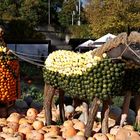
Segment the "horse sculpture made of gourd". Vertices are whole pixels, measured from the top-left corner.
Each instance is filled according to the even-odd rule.
[[[140,35],[132,32],[128,38],[127,33],[123,33],[119,35],[114,39],[108,42],[101,47],[92,51],[87,52],[83,54],[63,50],[59,50],[54,52],[49,55],[45,62],[44,73],[45,86],[44,90],[45,96],[45,100],[46,122],[47,125],[51,124],[51,109],[52,101],[56,88],[59,92],[60,100],[60,116],[63,121],[65,119],[64,112],[63,99],[64,93],[74,98],[82,99],[89,103],[92,102],[91,106],[88,120],[86,126],[85,136],[87,137],[91,135],[91,131],[95,117],[99,107],[101,100],[103,101],[103,109],[102,122],[102,126],[104,126],[102,130],[107,134],[107,128],[109,109],[109,103],[110,99],[114,96],[120,95],[122,92],[123,83],[125,76],[125,72],[128,67],[128,63],[126,66],[126,62],[132,62],[131,67],[134,69],[139,69],[140,63],[139,52],[140,48],[136,49],[134,43],[140,42]],[[121,125],[125,122],[121,121]],[[123,117],[122,120],[126,120]],[[122,113],[126,113],[125,111]],[[127,103],[128,105],[128,100]]]

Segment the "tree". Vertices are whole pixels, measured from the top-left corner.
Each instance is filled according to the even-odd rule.
[[[76,13],[76,2],[77,4],[76,0],[64,0],[61,11],[60,11],[58,15],[60,24],[61,24],[61,26],[66,28],[70,25],[74,23],[71,23],[74,21],[75,23],[75,17],[77,16]]]
[[[92,29],[92,33],[94,36],[99,37],[109,32],[115,34],[117,34],[124,31],[127,31],[128,25],[131,29],[138,30],[140,27],[140,10],[139,12],[140,6],[140,1],[138,0],[110,0],[91,0],[89,4],[87,5],[85,9],[86,13],[86,16]]]

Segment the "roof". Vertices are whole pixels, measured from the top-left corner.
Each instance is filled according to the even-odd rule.
[[[107,41],[116,37],[115,35],[109,33],[96,40],[93,42],[107,42]]]

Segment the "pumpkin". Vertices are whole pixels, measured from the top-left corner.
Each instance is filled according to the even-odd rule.
[[[123,128],[131,130],[134,130],[134,127],[131,125],[124,125]]]
[[[114,140],[140,140],[140,137],[137,132],[127,129],[123,128],[120,128],[117,133],[116,135],[116,139]]]
[[[7,125],[7,121],[6,118],[0,118],[0,126],[4,126]]]
[[[76,129],[73,127],[69,127],[71,126],[67,127],[66,128],[62,133],[62,136],[65,138],[72,137],[76,135],[77,133]]]
[[[78,130],[80,130],[85,129],[85,125],[84,122],[78,121],[80,122],[75,122],[74,126],[73,127]]]
[[[86,140],[86,138],[84,136],[76,135],[72,137],[72,140]]]
[[[51,136],[55,136],[59,135],[59,132],[57,131],[50,131],[44,134],[44,136],[45,138]]]
[[[64,140],[64,138],[60,136],[47,136],[49,137],[45,137],[44,140]]]
[[[15,133],[15,134],[5,139],[6,140],[24,140],[23,134],[22,136],[20,133]]]
[[[14,113],[11,113],[9,117],[16,117],[20,118],[22,116],[18,113],[16,112],[12,112]]]
[[[11,128],[7,126],[6,126],[2,128],[2,130],[4,133],[13,134],[14,132],[15,131]]]
[[[108,138],[108,140],[115,140],[115,135],[108,133],[106,135]]]
[[[38,111],[34,108],[29,108],[26,113],[27,117],[29,117],[35,119],[37,117]]]
[[[84,136],[84,130],[79,130],[81,131],[78,131],[76,135]]]
[[[13,122],[18,123],[21,117],[22,116],[18,113],[14,112],[15,113],[11,113],[9,117],[7,119],[8,122]]]
[[[54,125],[49,125],[51,126],[46,126],[42,127],[42,130],[46,132],[46,133],[51,132],[52,132],[55,131],[53,132],[57,131],[55,132],[60,133],[60,128],[59,127]]]
[[[110,134],[116,135],[116,134],[120,128],[120,126],[118,125],[115,126],[110,129]]]
[[[43,134],[40,133],[35,130],[33,130],[29,132],[26,134],[26,139],[29,140],[44,140],[44,138]]]
[[[6,133],[2,132],[0,132],[0,137],[1,137],[5,139],[12,136],[13,134]]]
[[[0,140],[5,140],[5,138],[1,137],[0,136]]]
[[[33,126],[29,125],[31,124],[25,123],[27,124],[23,124],[19,125],[18,132],[25,134],[31,131],[32,129],[33,131]]]
[[[86,140],[94,140],[96,139],[92,137],[88,137],[88,139]]]
[[[93,136],[94,139],[95,137],[95,140],[109,140],[107,136],[105,134],[101,133],[95,133]]]
[[[8,122],[13,122],[18,123],[20,119],[19,117],[15,116],[11,116],[10,118],[10,115],[7,119]]]
[[[41,129],[44,125],[42,121],[36,121],[38,120],[34,121],[32,125],[35,130],[37,130]]]
[[[13,129],[14,132],[17,132],[19,127],[19,124],[14,122],[9,122],[7,125],[8,127]]]
[[[64,122],[63,125],[65,127],[72,127],[74,124],[72,120],[68,120]]]
[[[20,118],[19,123],[19,124],[23,124],[28,123],[28,119],[26,118]]]

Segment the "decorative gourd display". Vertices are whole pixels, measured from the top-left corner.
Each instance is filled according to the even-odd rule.
[[[105,53],[100,57],[94,56],[93,58],[91,51],[82,54],[64,50],[60,50],[54,52],[49,55],[45,62],[44,75],[44,79],[46,83],[56,88],[60,88],[64,90],[69,96],[74,97],[83,98],[88,100],[92,100],[95,96],[101,99],[105,99],[109,96],[111,96],[119,94],[122,87],[122,82],[124,74],[124,63],[120,62],[115,62],[108,57],[106,53]]]
[[[4,46],[0,46],[0,102],[3,103],[7,103],[11,101],[13,101],[18,98],[20,92],[19,69],[19,62],[17,58],[13,55],[9,53],[8,48]]]

